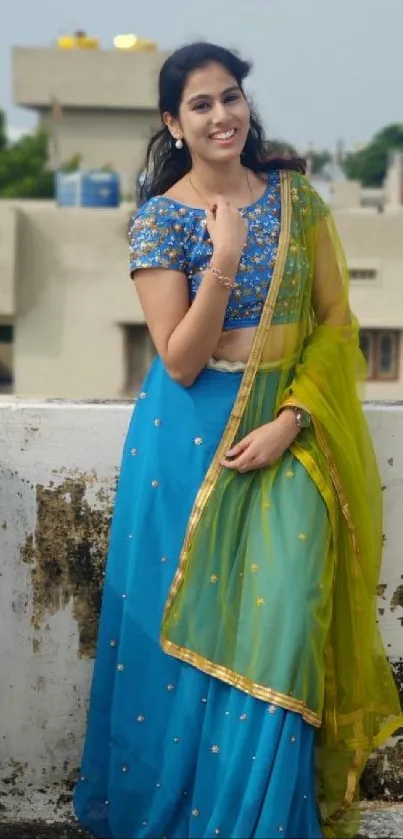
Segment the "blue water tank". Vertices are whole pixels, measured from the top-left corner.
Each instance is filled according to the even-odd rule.
[[[96,170],[88,171],[81,171],[56,173],[56,201],[59,207],[118,207],[120,202],[120,184],[119,177],[116,173]]]

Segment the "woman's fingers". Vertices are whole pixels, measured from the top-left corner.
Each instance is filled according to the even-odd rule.
[[[237,444],[227,451],[226,458],[230,457],[231,458],[235,457],[241,454],[247,447],[247,443],[243,440]]]
[[[253,441],[250,434],[237,443],[232,448],[227,451],[226,457],[235,457],[240,454],[244,451],[250,446]]]
[[[226,468],[231,469],[234,471],[245,472],[255,468],[255,457],[247,450],[238,457],[230,459],[225,458],[222,462],[222,465]]]

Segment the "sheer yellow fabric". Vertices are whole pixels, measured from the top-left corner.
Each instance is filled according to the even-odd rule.
[[[348,306],[348,271],[330,213],[306,180],[299,175],[282,175],[282,228],[276,267],[252,351],[231,416],[217,452],[196,499],[177,572],[166,607],[161,642],[165,651],[264,701],[272,701],[297,712],[319,729],[317,756],[318,796],[325,836],[353,836],[357,828],[358,779],[369,753],[403,723],[396,691],[376,624],[375,599],[382,550],[382,493],[373,449],[357,392],[357,381],[363,378],[364,366],[358,344],[358,325]],[[222,469],[220,460],[233,441],[274,417],[287,404],[307,408],[314,421],[275,467],[242,476]]]
[[[312,414],[315,430],[302,436],[293,447],[293,451],[309,471],[311,461],[318,462],[318,452],[326,458],[338,502],[335,511],[330,510],[336,559],[333,586],[333,614],[325,651],[326,681],[323,725],[318,736],[318,778],[326,836],[351,836],[357,828],[357,813],[349,807],[358,796],[358,779],[370,752],[384,741],[400,724],[400,705],[376,622],[375,599],[382,553],[382,492],[376,461],[367,426],[357,393],[356,383],[364,380],[365,364],[359,350],[357,322],[348,308],[348,272],[340,242],[331,216],[327,212],[320,221],[316,243],[312,298],[313,302],[314,328],[306,343],[292,383],[281,403],[303,406]]]

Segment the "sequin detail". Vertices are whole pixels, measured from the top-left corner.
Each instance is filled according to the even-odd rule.
[[[207,229],[205,210],[187,207],[162,196],[152,198],[142,206],[132,218],[129,233],[129,258],[131,274],[141,268],[163,268],[184,272],[188,279],[190,301],[194,300],[212,256],[213,248]],[[248,220],[248,241],[240,261],[236,281],[237,285],[230,294],[223,329],[228,329],[258,325],[270,283],[276,259],[281,225],[281,200],[279,171],[269,173],[267,186],[262,196],[251,205],[239,211]]]

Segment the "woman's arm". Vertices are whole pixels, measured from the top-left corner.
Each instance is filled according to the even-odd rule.
[[[162,269],[144,269],[136,272],[136,286],[147,324],[158,353],[171,377],[177,382],[186,387],[191,386],[217,347],[223,326],[230,290],[222,286],[210,269],[206,271],[193,304],[189,307],[188,283],[185,275],[181,272]],[[237,271],[238,258],[214,252],[210,268],[216,268],[226,277],[233,280]]]
[[[172,270],[140,267],[134,274],[137,289],[147,324],[157,350],[172,378],[185,387],[191,386],[217,347],[222,330],[229,296],[238,267],[241,254],[247,239],[247,222],[233,206],[220,199],[214,209],[207,212],[207,227],[213,246],[213,253],[210,265],[206,271],[194,301],[190,307],[187,279],[183,270]],[[159,229],[156,223],[152,230]]]

